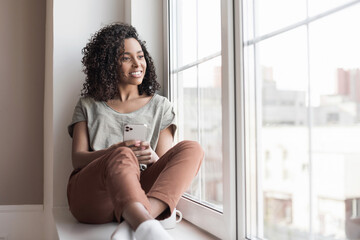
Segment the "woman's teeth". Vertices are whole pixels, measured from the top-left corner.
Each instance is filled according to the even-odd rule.
[[[131,72],[130,75],[136,77],[142,76],[141,75],[141,71],[136,71],[138,72]]]

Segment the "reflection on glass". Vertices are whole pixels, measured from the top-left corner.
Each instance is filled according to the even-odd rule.
[[[262,89],[262,99],[258,106],[262,111],[261,121],[262,125],[258,126],[259,141],[258,148],[258,158],[262,171],[258,173],[261,177],[258,184],[262,192],[264,228],[263,238],[274,240],[302,239],[309,234],[309,201],[310,197],[309,178],[309,141],[307,100],[308,76],[307,78],[306,28],[299,28],[262,42],[258,46],[258,61],[257,65],[259,76],[257,90]]]
[[[260,36],[274,31],[290,25],[306,18],[306,1],[302,0],[256,0],[254,5],[255,9],[255,14],[257,17],[255,21],[256,29],[256,36]]]
[[[360,197],[360,150],[359,146],[360,140],[360,63],[359,59],[360,53],[360,34],[355,30],[360,19],[360,4],[320,20],[310,25],[311,67],[311,75],[312,101],[313,117],[312,146],[314,202],[314,228],[316,239],[356,239],[360,239],[360,215],[357,210]]]

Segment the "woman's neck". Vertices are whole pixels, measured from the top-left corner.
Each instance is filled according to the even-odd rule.
[[[119,86],[119,94],[118,98],[120,102],[124,102],[135,99],[139,98],[140,96],[137,86],[129,86],[125,88]]]

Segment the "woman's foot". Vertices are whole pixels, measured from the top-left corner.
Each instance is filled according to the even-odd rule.
[[[111,236],[111,240],[135,240],[134,233],[129,224],[125,221],[119,224],[119,225],[116,229],[112,234]]]
[[[136,230],[134,234],[136,240],[173,240],[173,239],[165,229],[164,229],[159,221],[152,219],[154,220],[148,220],[141,223]]]

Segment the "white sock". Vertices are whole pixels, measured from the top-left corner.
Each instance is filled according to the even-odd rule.
[[[119,225],[116,229],[112,234],[111,236],[111,240],[135,240],[134,233],[130,226],[129,225],[126,221],[121,222]]]
[[[147,220],[140,224],[136,230],[134,235],[135,235],[136,240],[173,240],[173,239],[169,234],[162,226],[160,222],[156,220]]]

